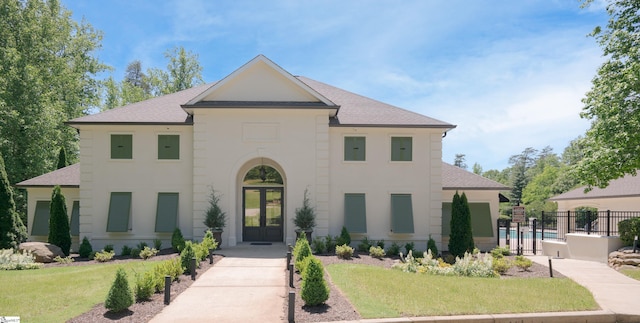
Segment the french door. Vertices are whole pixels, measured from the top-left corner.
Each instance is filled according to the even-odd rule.
[[[243,187],[243,241],[258,241],[279,242],[283,241],[283,187]]]

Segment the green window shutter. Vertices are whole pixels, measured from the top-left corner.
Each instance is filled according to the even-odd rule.
[[[129,226],[129,221],[131,205],[131,192],[112,192],[111,195],[109,209],[107,228],[106,232],[128,232]]]
[[[158,193],[155,232],[173,232],[177,226],[178,210],[179,193]]]
[[[452,203],[450,202],[443,202],[442,205],[442,218],[441,222],[442,228],[442,236],[447,238],[450,234],[450,224],[452,216]]]
[[[111,137],[111,159],[132,159],[132,135],[112,134]]]
[[[469,203],[473,236],[476,237],[494,237],[493,222],[491,218],[490,205],[489,203]]]
[[[344,161],[365,161],[366,157],[366,137],[344,137]]]
[[[176,160],[180,158],[180,148],[179,144],[180,140],[180,135],[158,135],[158,159],[163,159]]]
[[[36,206],[34,218],[32,226],[31,235],[36,236],[48,236],[49,232],[50,207],[50,201],[37,201]]]
[[[392,215],[391,228],[394,233],[414,233],[413,213],[412,206],[412,201],[411,194],[391,194],[391,207]]]
[[[391,137],[391,161],[412,161],[412,137]]]
[[[73,203],[71,217],[70,223],[70,227],[71,235],[74,236],[79,236],[79,201],[74,201]]]
[[[354,233],[367,233],[366,216],[366,211],[365,194],[359,193],[346,193],[345,196],[344,224],[348,231]]]

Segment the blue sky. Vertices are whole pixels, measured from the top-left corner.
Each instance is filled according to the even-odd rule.
[[[72,12],[75,20],[85,20],[103,33],[102,48],[97,54],[103,62],[113,67],[112,76],[122,80],[127,64],[135,59],[142,61],[143,68],[167,66],[163,52],[174,46],[182,46],[199,55],[206,83],[219,80],[257,55],[263,54],[294,75],[301,75],[457,125],[443,140],[443,160],[452,164],[456,153],[465,154],[469,169],[476,161],[486,170],[507,168],[509,157],[529,147],[540,149],[549,144],[559,155],[571,140],[583,134],[590,122],[580,118],[581,101],[604,58],[594,38],[586,36],[598,25],[604,26],[608,18],[604,6],[598,0],[587,9],[580,9],[580,1],[570,0],[384,1],[218,1],[196,0],[156,1],[120,1],[62,0],[63,5]]]

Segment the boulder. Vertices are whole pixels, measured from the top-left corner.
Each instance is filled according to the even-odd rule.
[[[18,249],[20,252],[27,251],[31,252],[34,257],[36,262],[43,263],[51,263],[56,256],[65,257],[64,253],[62,251],[59,247],[52,244],[47,243],[43,242],[25,242],[20,244]]]

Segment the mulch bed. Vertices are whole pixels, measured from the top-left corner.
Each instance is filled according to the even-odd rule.
[[[306,307],[300,296],[301,278],[299,274],[294,273],[294,289],[296,293],[296,299],[295,318],[296,322],[324,322],[361,319],[360,315],[338,288],[331,282],[330,277],[326,276],[330,289],[330,296],[326,304],[314,307]],[[151,301],[140,303],[135,303],[127,310],[120,313],[112,313],[105,309],[103,303],[96,305],[89,311],[68,321],[73,323],[96,322],[147,322],[164,309],[164,293],[154,294]],[[374,265],[390,269],[399,258],[389,258],[377,259],[365,254],[356,254],[349,260],[340,259],[334,255],[316,255],[322,262],[325,267],[330,264],[341,263]],[[522,271],[515,267],[512,268],[500,278],[507,279],[512,278],[549,277],[549,269],[542,265],[536,263],[527,271]],[[189,275],[184,275],[178,282],[173,282],[171,286],[171,302],[181,293],[193,283]],[[93,264],[98,264],[100,262],[79,258],[77,254],[71,256],[76,260],[69,264],[60,264],[56,263],[46,264],[44,268],[62,266],[77,266]],[[169,249],[164,249],[151,260],[165,260],[180,256]],[[200,275],[213,266],[223,257],[219,255],[214,255],[214,262],[211,266],[208,260],[201,262],[200,267],[197,271]],[[118,256],[108,263],[121,263],[143,260]],[[555,270],[554,277],[564,277]],[[285,313],[288,313],[286,301],[284,301]],[[285,271],[287,278],[288,283],[288,272]]]

